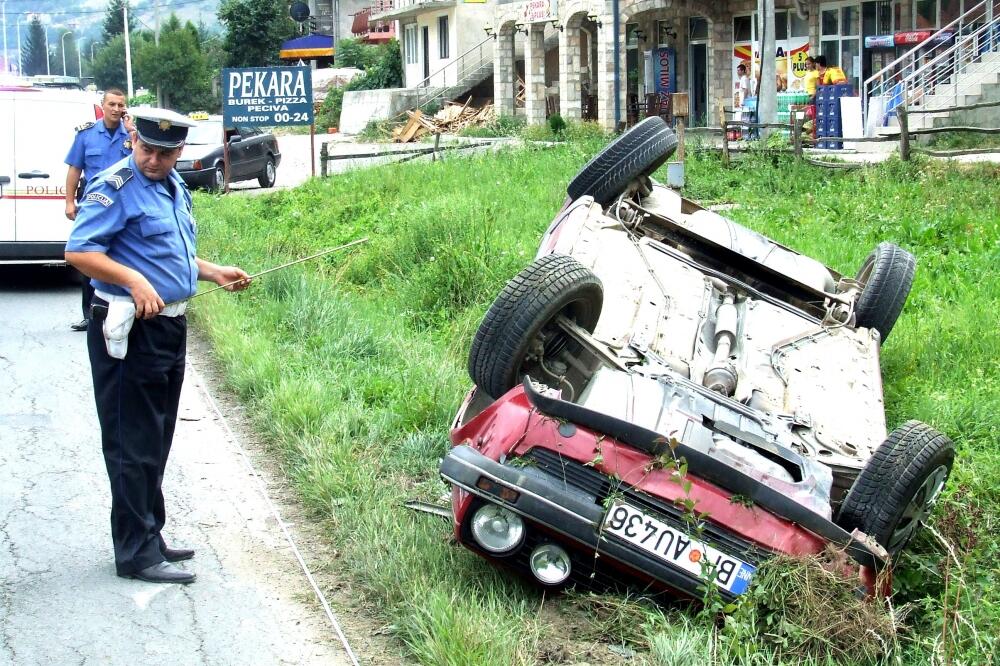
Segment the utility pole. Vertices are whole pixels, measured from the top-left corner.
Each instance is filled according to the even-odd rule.
[[[160,39],[160,20],[159,5],[158,1],[153,3],[154,11],[154,19],[155,23],[154,34],[154,43],[158,48]],[[156,87],[157,106],[162,108],[165,106],[163,96],[161,83],[157,80]]]
[[[46,24],[44,29],[45,41],[45,49],[46,71],[46,75],[51,75],[50,66],[49,50],[48,29],[48,25]]]
[[[18,14],[17,19],[17,32],[18,54],[18,74],[23,77],[23,55],[21,41],[21,33],[20,29],[21,23],[21,16],[22,15]]]
[[[134,96],[132,69],[130,46],[130,34],[128,18],[128,4],[126,0],[122,5],[124,25],[124,31],[123,29],[125,51],[127,86],[127,91],[130,98]]]
[[[757,95],[758,123],[776,123],[776,68],[775,55],[776,51],[775,38],[775,5],[774,0],[758,0],[758,15],[762,33],[760,44],[761,67]],[[761,129],[760,136],[762,140],[767,138],[769,129]]]

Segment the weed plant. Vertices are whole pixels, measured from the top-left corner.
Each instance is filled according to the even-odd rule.
[[[548,150],[513,149],[483,156],[377,167],[258,197],[196,197],[201,249],[205,255],[258,270],[366,235],[372,240],[358,249],[266,277],[244,294],[210,296],[193,307],[197,323],[209,332],[232,387],[341,555],[330,566],[351,581],[363,604],[387,620],[414,660],[424,664],[532,664],[549,657],[552,645],[569,645],[569,661],[581,661],[573,640],[626,642],[638,650],[637,664],[983,664],[995,656],[1000,622],[1000,452],[1000,363],[995,340],[1000,308],[1000,210],[995,202],[1000,176],[996,167],[890,162],[854,173],[832,172],[769,156],[751,157],[726,170],[712,154],[688,159],[688,196],[709,203],[735,203],[731,217],[851,276],[877,242],[892,240],[918,255],[918,272],[907,306],[882,352],[885,398],[889,428],[916,417],[951,435],[959,448],[955,471],[931,525],[902,559],[895,573],[894,615],[873,606],[859,612],[847,582],[803,577],[795,561],[763,570],[742,604],[721,624],[694,611],[653,607],[630,598],[583,605],[565,596],[553,620],[540,591],[451,543],[448,523],[402,508],[404,499],[438,500],[446,489],[436,474],[439,460],[449,447],[448,426],[469,383],[464,364],[479,319],[506,281],[532,259],[540,236],[565,197],[565,184],[602,144],[589,136]],[[829,649],[815,615],[830,618],[852,608],[858,650]]]

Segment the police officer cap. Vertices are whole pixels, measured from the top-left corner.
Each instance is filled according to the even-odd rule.
[[[147,145],[170,149],[179,147],[186,138],[188,129],[196,125],[188,118],[176,112],[166,109],[144,107],[130,110],[139,139]]]

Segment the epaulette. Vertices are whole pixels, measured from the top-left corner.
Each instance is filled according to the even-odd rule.
[[[105,181],[117,190],[120,190],[124,185],[127,182],[133,177],[133,172],[131,168],[127,167],[123,167],[111,175],[106,177]]]
[[[76,127],[74,131],[79,132],[89,129],[95,125],[95,122],[88,122],[83,124]]]

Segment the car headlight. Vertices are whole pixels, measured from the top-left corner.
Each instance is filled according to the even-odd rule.
[[[535,548],[531,554],[529,564],[532,573],[541,583],[549,585],[558,585],[565,581],[571,573],[571,561],[567,552],[561,547],[552,543],[545,543]]]
[[[523,539],[524,533],[524,524],[522,519],[512,511],[494,504],[485,504],[476,511],[472,518],[471,527],[472,534],[476,542],[484,549],[492,553],[506,553],[517,547]]]

